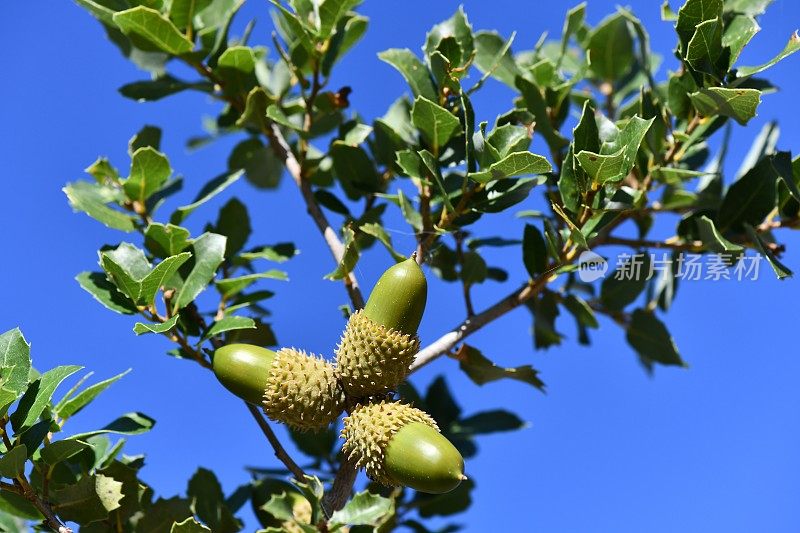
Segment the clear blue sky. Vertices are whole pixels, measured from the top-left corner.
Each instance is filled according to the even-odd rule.
[[[464,377],[452,360],[439,360],[412,379],[422,389],[439,373],[444,373],[466,413],[502,407],[515,409],[532,426],[519,432],[489,436],[478,441],[481,453],[466,466],[477,483],[472,509],[458,518],[467,531],[671,532],[675,531],[800,532],[800,360],[797,349],[798,281],[777,282],[766,269],[757,283],[685,283],[667,320],[690,369],[658,369],[652,379],[643,372],[619,328],[605,320],[590,349],[577,345],[571,319],[563,316],[557,327],[569,337],[563,346],[544,352],[533,352],[528,311],[516,310],[470,340],[502,365],[534,364],[549,387],[547,396],[516,382],[477,387]],[[143,475],[165,497],[184,490],[186,479],[201,465],[215,470],[228,492],[248,477],[242,465],[276,466],[276,461],[239,401],[224,392],[206,371],[162,354],[170,347],[163,337],[134,337],[132,318],[110,314],[81,290],[72,277],[95,266],[97,247],[121,240],[121,235],[71,211],[60,188],[101,154],[121,168],[127,167],[126,140],[146,122],[166,127],[163,148],[189,185],[177,202],[191,198],[200,185],[224,168],[230,141],[192,154],[184,150],[184,139],[201,131],[201,117],[215,111],[202,95],[185,94],[154,104],[136,104],[118,95],[117,87],[143,77],[105,39],[98,23],[71,2],[12,2],[5,6],[0,42],[4,55],[0,97],[4,105],[0,158],[5,200],[0,215],[0,291],[0,332],[20,325],[33,346],[34,362],[40,369],[66,363],[83,364],[103,378],[133,366],[134,371],[67,427],[68,433],[102,425],[124,412],[140,409],[159,421],[152,433],[130,439],[126,452],[149,455]],[[271,302],[279,342],[329,354],[343,325],[337,307],[347,298],[341,286],[320,278],[333,267],[291,183],[286,180],[277,193],[254,192],[242,181],[226,196],[191,217],[196,233],[232,193],[247,199],[255,229],[253,244],[293,239],[303,252],[286,266],[292,279]],[[352,105],[369,121],[407,89],[398,74],[375,55],[388,47],[420,48],[429,27],[454,12],[459,2],[410,0],[400,3],[371,0],[361,10],[372,19],[368,35],[344,61],[332,84],[353,86]],[[464,1],[474,27],[518,32],[515,49],[530,48],[544,30],[557,37],[569,2]],[[735,130],[732,169],[762,124],[771,119],[781,119],[781,149],[800,151],[799,59],[791,58],[769,72],[783,92],[767,97],[749,131]],[[757,65],[777,53],[800,23],[800,4],[793,0],[776,0],[742,62]],[[462,319],[464,309],[456,287],[434,282],[420,336],[427,343]],[[675,41],[670,26],[660,21],[657,0],[629,1],[651,31],[653,48],[669,58]],[[475,290],[476,306],[482,309],[524,277],[521,258],[500,249],[488,257],[510,269],[512,282],[503,287],[490,283]],[[493,81],[476,100],[478,119],[489,119],[509,106],[510,92]],[[360,262],[358,275],[370,287],[390,259],[377,247]],[[250,1],[242,15],[257,16],[256,41],[266,43],[271,27],[264,2]],[[479,226],[484,236],[522,231],[522,223],[510,216]],[[614,9],[614,0],[590,0],[589,19],[594,24]],[[800,237],[782,234],[789,246],[785,263],[800,270]],[[412,249],[412,236],[396,231],[392,236],[400,249]],[[386,225],[406,231],[395,216]],[[536,192],[526,207],[539,205]]]

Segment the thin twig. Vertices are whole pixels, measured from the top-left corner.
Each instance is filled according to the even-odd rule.
[[[559,264],[550,268],[544,273],[528,284],[512,293],[479,314],[467,319],[432,343],[418,352],[410,368],[410,372],[414,372],[452,349],[465,338],[534,297],[552,280],[556,277],[555,271],[563,265]]]
[[[335,478],[331,488],[325,496],[323,503],[326,512],[330,514],[342,508],[347,501],[350,495],[358,473],[356,464],[346,457],[341,462]]]
[[[285,450],[273,431],[269,424],[262,416],[257,407],[249,403],[245,402],[248,409],[273,448],[275,456],[282,462],[298,481],[305,481],[305,473],[289,455]]]

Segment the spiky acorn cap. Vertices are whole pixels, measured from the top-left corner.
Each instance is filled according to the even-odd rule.
[[[370,318],[361,310],[351,315],[336,352],[336,370],[343,388],[350,397],[361,398],[382,394],[395,389],[408,375],[409,369],[419,348],[419,338],[413,335],[406,334],[378,323]]]
[[[315,429],[325,427],[335,420],[345,407],[345,399],[343,391],[339,388],[332,364],[320,358],[292,348],[284,348],[277,351],[267,379],[262,402],[265,413],[272,419],[302,430]]]
[[[438,427],[432,417],[423,411],[399,402],[383,401],[364,405],[359,405],[345,418],[341,436],[345,440],[342,450],[350,459],[354,460],[359,468],[364,468],[369,477],[382,485],[391,486],[400,485],[388,473],[386,467],[386,451],[392,438],[402,429],[408,425],[416,422],[424,424],[438,431]]]

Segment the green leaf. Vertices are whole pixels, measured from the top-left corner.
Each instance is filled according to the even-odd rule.
[[[384,245],[396,262],[400,262],[406,260],[406,256],[396,251],[393,246],[389,235],[381,225],[376,223],[367,223],[369,224],[364,224],[359,227],[360,231],[374,237]]]
[[[211,532],[212,530],[196,521],[192,516],[180,522],[174,522],[170,530],[170,533],[198,533]]]
[[[586,301],[573,294],[569,294],[564,298],[563,303],[564,307],[575,317],[580,329],[585,328],[590,328],[595,329],[599,328],[599,324],[593,310],[591,308]]]
[[[193,301],[208,285],[214,279],[217,269],[223,261],[226,244],[226,237],[212,233],[205,233],[193,242],[194,266],[184,282],[174,302],[173,312],[183,308]]]
[[[351,10],[359,4],[362,0],[324,0],[319,6],[318,10],[319,12],[320,28],[318,32],[318,37],[324,40],[331,36],[339,21],[344,17],[347,12]]]
[[[140,102],[148,102],[157,101],[168,96],[190,89],[194,89],[206,93],[212,93],[214,88],[212,84],[207,82],[200,82],[190,83],[179,79],[167,74],[148,80],[137,81],[123,85],[118,90],[122,96]]]
[[[71,417],[77,413],[90,403],[100,394],[117,381],[130,372],[130,368],[128,370],[88,387],[79,393],[72,397],[66,397],[59,402],[53,409],[58,416],[64,419]]]
[[[123,33],[127,35],[136,46],[146,51],[161,51],[173,55],[180,55],[188,53],[193,49],[193,44],[176,27],[172,22],[155,9],[143,6],[138,6],[130,9],[114,13],[113,20]]]
[[[775,0],[726,0],[724,8],[726,12],[742,13],[751,16],[755,16],[763,14],[766,10],[766,8]]]
[[[567,53],[570,39],[574,35],[575,35],[585,27],[586,1],[568,10],[565,20],[562,32],[561,45],[559,60],[559,66]]]
[[[340,141],[335,141],[331,146],[330,155],[333,161],[333,167],[340,181],[346,184],[354,186],[361,192],[377,192],[381,190],[381,180],[373,162],[362,147],[348,145]]]
[[[474,64],[484,75],[489,74],[498,80],[513,88],[515,87],[515,80],[517,76],[521,76],[522,72],[514,59],[510,49],[510,42],[505,40],[496,31],[478,31],[474,37],[474,42],[476,54]]]
[[[730,22],[726,28],[722,38],[722,46],[730,49],[730,58],[728,66],[732,68],[736,62],[744,48],[761,28],[753,17],[748,15],[736,15]]]
[[[480,172],[469,174],[469,177],[479,183],[487,183],[490,181],[503,179],[516,176],[545,174],[551,171],[552,167],[545,157],[525,151],[509,154],[501,160],[490,165],[489,168]]]
[[[215,322],[205,333],[202,338],[204,340],[221,334],[227,331],[243,329],[256,329],[255,321],[251,318],[242,316],[227,316]]]
[[[144,516],[140,518],[136,525],[136,530],[151,533],[170,533],[174,524],[179,523],[192,518],[193,514],[190,501],[176,496],[169,499],[160,498],[145,510]]]
[[[370,525],[375,526],[381,523],[385,516],[393,510],[393,500],[365,491],[354,495],[347,504],[341,509],[333,513],[329,521],[329,525],[334,528],[339,526],[348,525],[354,526],[363,525]]]
[[[442,40],[449,38],[453,38],[458,45],[460,56],[455,58],[456,60],[452,67],[460,67],[466,65],[471,59],[474,49],[474,44],[471,26],[461,6],[452,17],[434,26],[426,36],[426,41],[423,49],[428,57],[438,50]]]
[[[250,184],[259,189],[274,189],[279,185],[284,169],[282,161],[277,157],[272,149],[264,145],[257,137],[251,137],[237,144],[232,151],[228,159],[228,167],[233,170],[240,169],[244,171],[245,177]]]
[[[67,184],[62,190],[67,196],[69,202],[74,211],[81,211],[110,228],[127,232],[132,232],[135,228],[134,217],[112,208],[108,204],[118,199],[115,193],[108,186],[82,181]]]
[[[633,39],[628,26],[628,22],[622,14],[615,14],[605,19],[594,29],[589,38],[587,49],[587,54],[591,64],[591,70],[597,78],[610,82],[618,80],[624,76],[631,68],[634,63]]]
[[[473,382],[479,385],[506,378],[517,380],[531,385],[540,390],[544,391],[545,384],[538,378],[538,371],[529,365],[512,368],[506,368],[500,367],[488,359],[477,349],[471,346],[464,344],[457,354],[461,370],[465,372]]]
[[[287,274],[281,270],[272,269],[272,270],[230,278],[223,279],[216,281],[216,287],[225,298],[229,298],[239,293],[260,279],[274,279],[284,281],[288,280]]]
[[[707,249],[715,253],[728,255],[733,259],[737,259],[744,252],[744,248],[737,244],[732,243],[723,237],[719,232],[711,219],[704,215],[697,219],[697,225],[701,240]]]
[[[680,8],[677,19],[676,30],[681,38],[681,44],[685,49],[694,34],[697,27],[704,22],[722,17],[723,11],[723,0],[687,0],[685,4]]]
[[[737,76],[741,78],[749,77],[762,72],[773,66],[785,58],[800,50],[800,34],[796,30],[790,38],[786,46],[777,56],[767,63],[758,66],[748,67],[741,67],[737,69]]]
[[[150,223],[145,232],[145,245],[150,251],[159,257],[163,258],[179,254],[190,245],[191,242],[189,230],[180,226],[170,224]]]
[[[713,19],[705,21],[698,25],[692,38],[689,42],[685,54],[685,60],[696,70],[714,74],[716,69],[714,68],[722,53],[722,36],[723,24],[721,19]]]
[[[227,238],[226,245],[225,257],[230,258],[234,257],[245,245],[251,233],[250,217],[244,204],[236,198],[231,198],[220,210],[217,221],[214,227],[215,233],[225,236]]]
[[[750,225],[746,223],[745,228],[748,235],[757,248],[766,258],[778,278],[782,280],[789,277],[792,277],[793,273],[787,266],[780,262],[772,251],[768,247],[763,237]]]
[[[625,178],[634,166],[639,148],[654,119],[646,120],[633,116],[619,134],[615,141],[604,144],[599,154],[584,150],[576,154],[577,160],[594,182],[601,185],[610,182],[616,182]]]
[[[67,378],[83,367],[73,365],[55,367],[43,374],[29,385],[25,393],[20,400],[16,410],[9,418],[16,433],[20,434],[37,422],[42,414],[48,406],[57,387]]]
[[[702,89],[689,95],[692,103],[699,113],[706,117],[713,117],[719,115],[730,117],[743,125],[756,116],[758,107],[761,101],[761,91],[756,89],[726,88],[713,87]]]
[[[645,362],[655,362],[666,365],[686,366],[679,354],[674,341],[663,323],[651,312],[641,309],[636,309],[632,314],[626,337],[628,342],[638,353]]]
[[[162,131],[159,127],[150,125],[145,125],[129,140],[128,147],[128,153],[131,158],[141,148],[149,147],[155,150],[159,150],[161,141]]]
[[[75,440],[80,440],[82,441],[94,436],[105,434],[137,435],[150,431],[155,424],[155,420],[141,413],[133,412],[123,415],[101,429],[77,434],[68,438]]]
[[[354,268],[360,256],[360,254],[355,237],[354,231],[348,226],[343,228],[344,242],[344,250],[342,258],[334,271],[324,276],[325,279],[334,280],[340,280],[345,278]]]
[[[415,99],[411,114],[412,124],[419,129],[423,136],[433,149],[435,151],[439,150],[455,135],[461,133],[461,126],[459,120],[447,110],[433,102],[422,96],[419,96]]]
[[[162,323],[147,323],[139,322],[135,323],[133,330],[136,335],[139,335],[151,333],[159,334],[167,332],[175,327],[179,318],[179,314],[174,316]]]
[[[30,347],[19,328],[15,328],[0,335],[0,413],[5,414],[7,407],[17,400],[27,387],[31,370]]]
[[[213,472],[200,467],[188,482],[187,495],[193,502],[193,506],[196,515],[214,531],[220,533],[235,533],[241,529],[241,525],[236,519],[226,505],[221,485]]]
[[[79,524],[87,524],[94,521],[105,519],[109,512],[120,507],[120,503],[123,498],[122,484],[110,477],[102,475],[86,475],[75,484],[55,491],[54,496],[56,502],[55,509],[59,516],[64,520],[74,521]]]
[[[83,289],[93,296],[100,303],[107,308],[121,314],[134,314],[138,312],[136,306],[117,289],[107,278],[105,274],[101,273],[84,271],[75,278]]]
[[[57,441],[47,445],[42,448],[41,455],[43,461],[47,464],[52,466],[71,458],[89,448],[88,444],[76,440],[69,439],[65,440]]]
[[[235,170],[219,176],[210,181],[203,187],[194,201],[190,204],[180,207],[171,215],[170,220],[171,224],[179,224],[198,207],[202,205],[223,191],[229,186],[238,180],[244,172],[241,170]]]
[[[405,195],[402,190],[398,189],[398,200],[404,219],[417,231],[421,231],[423,226],[422,222],[422,218],[419,212],[413,208],[409,200]]]
[[[544,137],[551,149],[557,150],[569,144],[569,143],[553,125],[550,114],[550,110],[540,87],[533,81],[519,76],[515,81],[515,85],[520,92],[526,107],[534,116],[536,120],[535,126],[536,132],[541,134]]]
[[[601,285],[600,299],[604,306],[613,311],[621,311],[626,306],[636,300],[645,288],[650,274],[650,257],[646,254],[637,254],[621,260],[615,272],[604,279]]]
[[[21,444],[12,448],[0,457],[0,476],[10,479],[14,479],[24,473],[26,463],[28,456],[27,447],[23,444]]]
[[[241,253],[240,257],[247,260],[262,259],[278,263],[282,263],[287,261],[296,255],[300,253],[292,242],[285,242],[269,246],[261,246],[250,251]]]
[[[744,224],[759,225],[775,206],[777,191],[777,173],[772,163],[772,158],[768,156],[763,158],[750,170],[730,186],[724,197],[718,213],[717,226],[722,234],[730,229],[741,229]]]
[[[164,185],[169,178],[172,172],[169,162],[163,154],[148,146],[137,149],[132,156],[130,176],[123,184],[123,188],[128,198],[132,201],[137,201],[144,206],[147,199]]]
[[[138,304],[141,293],[141,282],[151,271],[151,267],[142,250],[127,242],[123,242],[115,249],[100,252],[100,263],[103,268],[110,276],[119,290],[130,298],[133,302]]]
[[[475,415],[459,420],[450,426],[449,430],[450,434],[467,435],[467,436],[517,430],[528,425],[516,415],[508,411],[498,409],[479,413]]]
[[[191,253],[184,252],[177,255],[168,257],[161,261],[145,278],[141,280],[141,292],[138,300],[149,306],[153,303],[156,295],[161,287],[167,284],[172,277],[183,264],[191,257]]]
[[[248,93],[257,83],[255,74],[256,62],[256,57],[252,48],[245,46],[232,46],[224,51],[218,60],[216,69],[225,83],[224,88],[225,92],[230,95],[237,96],[243,93]]]
[[[523,259],[524,264],[530,278],[533,279],[546,270],[547,262],[547,251],[544,239],[540,231],[534,226],[526,224],[524,231],[522,247]]]
[[[169,10],[169,17],[178,28],[182,30],[193,27],[193,20],[195,16],[205,10],[214,0],[172,0]]]

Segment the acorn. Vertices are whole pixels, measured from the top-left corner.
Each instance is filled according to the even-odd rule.
[[[212,364],[216,377],[227,389],[244,400],[263,407],[265,413],[273,420],[285,423],[299,430],[317,429],[325,427],[335,420],[345,407],[344,395],[337,382],[334,369],[331,364],[318,357],[293,349],[284,348],[276,352],[265,348],[246,344],[228,344],[216,350]]]
[[[344,418],[344,425],[341,435],[345,440],[342,451],[361,468],[365,469],[368,477],[385,486],[406,486],[421,492],[439,494],[452,491],[465,479],[463,458],[455,447],[439,431],[435,421],[426,413],[403,403],[382,401],[378,403],[357,406],[349,416]]]
[[[344,391],[352,397],[363,398],[388,392],[396,388],[406,377],[419,347],[419,340],[416,335],[425,307],[427,295],[427,283],[423,272],[413,257],[387,269],[376,284],[364,309],[351,315],[336,352],[336,370]]]

